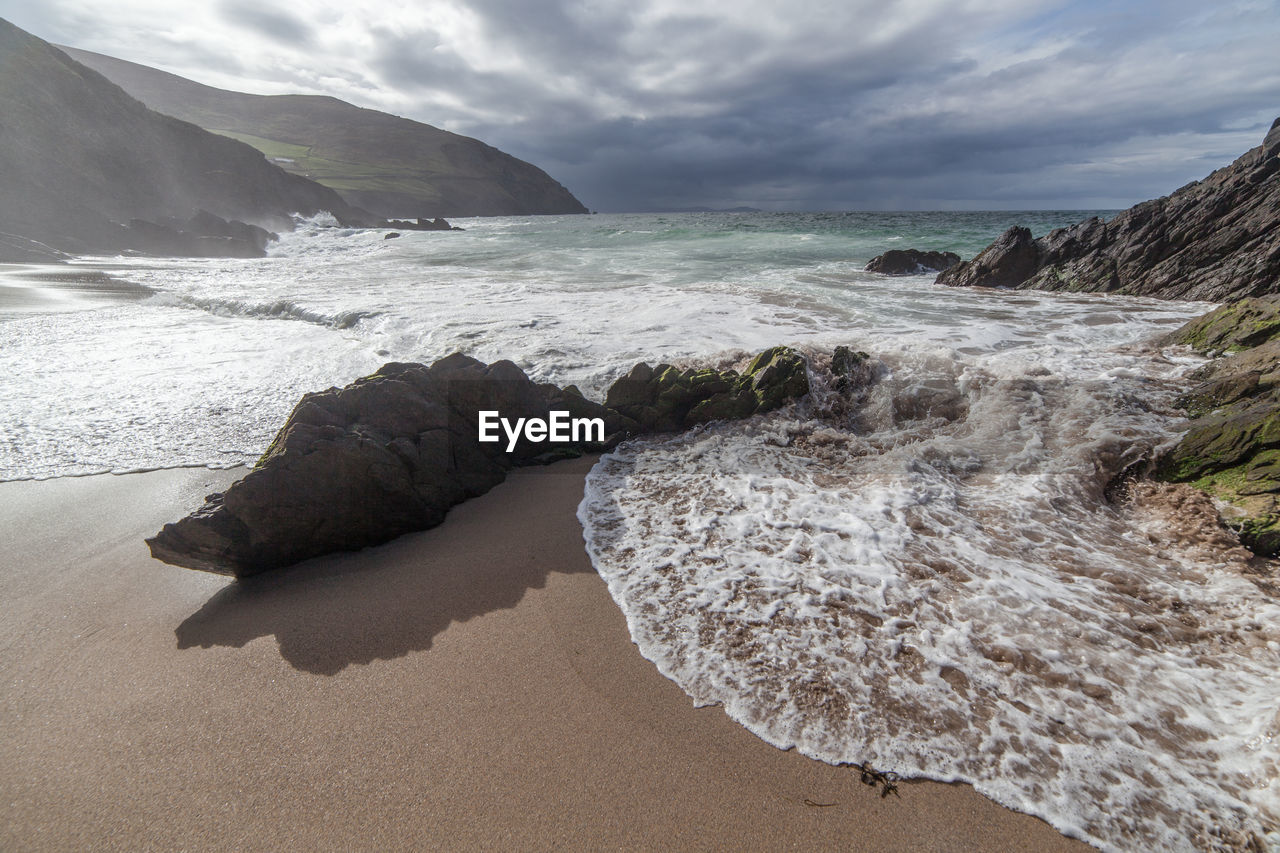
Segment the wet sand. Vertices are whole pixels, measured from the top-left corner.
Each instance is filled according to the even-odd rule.
[[[1003,809],[960,784],[900,783],[900,796],[881,797],[851,769],[829,766],[762,743],[715,708],[697,709],[632,646],[623,619],[585,555],[575,511],[591,459],[519,471],[488,495],[453,509],[444,525],[364,552],[327,557],[241,583],[152,561],[142,540],[240,474],[199,469],[0,484],[0,732],[0,850],[106,849],[749,849],[929,851],[1089,850],[1038,820]]]
[[[153,295],[152,289],[112,275],[99,268],[111,264],[75,265],[44,263],[18,264],[0,263],[0,318],[61,311],[86,310],[124,301],[135,301]]]

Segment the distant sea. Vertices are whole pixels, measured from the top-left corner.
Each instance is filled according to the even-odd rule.
[[[1152,489],[1126,500],[1118,476],[1147,452],[1176,436],[1179,381],[1199,360],[1149,342],[1211,306],[1116,297],[935,287],[931,275],[887,278],[862,271],[869,258],[891,248],[953,250],[969,258],[1011,224],[1028,225],[1036,235],[1105,210],[972,213],[683,213],[458,220],[462,233],[345,230],[323,217],[303,222],[259,260],[85,258],[59,268],[0,267],[0,481],[176,467],[251,465],[303,392],[347,383],[389,361],[430,361],[459,350],[486,361],[510,358],[536,379],[576,385],[595,397],[636,361],[732,363],[769,345],[793,344],[811,357],[815,390],[806,401],[765,417],[625,444],[593,469],[580,512],[589,553],[626,617],[639,649],[700,703],[715,703],[764,739],[827,761],[864,763],[904,775],[969,781],[986,794],[1107,849],[1243,849],[1249,838],[1280,844],[1280,730],[1274,674],[1280,671],[1280,613],[1240,571],[1239,557],[1212,546],[1183,547],[1167,532],[1189,520],[1180,496]],[[836,391],[823,367],[837,344],[871,354],[856,391]]]

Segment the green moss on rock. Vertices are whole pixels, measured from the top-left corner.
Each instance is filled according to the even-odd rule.
[[[653,369],[642,363],[612,385],[606,395],[606,406],[637,422],[640,432],[676,431],[714,420],[745,418],[758,412],[770,411],[809,392],[807,366],[803,356],[788,347],[774,347],[756,355],[745,374],[708,368],[680,370],[672,365],[662,364]]]
[[[1237,351],[1255,347],[1280,336],[1280,295],[1250,297],[1223,306],[1188,323],[1166,338],[1167,343],[1186,345],[1201,353],[1216,351]]]
[[[1160,459],[1154,475],[1161,480],[1190,483],[1232,506],[1235,514],[1226,521],[1239,533],[1242,542],[1260,555],[1276,555],[1280,547],[1280,362],[1280,299],[1269,297],[1227,305],[1184,326],[1169,339],[1204,351],[1233,349],[1242,343],[1256,342],[1237,354],[1217,359],[1193,375],[1201,383],[1178,400],[1193,419],[1180,442]]]

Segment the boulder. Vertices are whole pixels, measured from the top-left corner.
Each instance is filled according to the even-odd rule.
[[[831,372],[835,379],[835,388],[842,393],[867,383],[866,371],[871,356],[867,353],[862,351],[855,351],[844,345],[839,345],[834,348],[830,366]]]
[[[875,257],[864,268],[869,271],[887,275],[912,275],[946,270],[959,263],[961,259],[956,253],[908,249],[906,250],[891,250]]]
[[[746,373],[638,365],[608,390],[609,407],[587,400],[577,388],[534,383],[509,360],[487,365],[458,353],[429,365],[392,363],[346,387],[304,395],[254,469],[224,492],[208,496],[202,507],[147,540],[153,556],[171,564],[244,577],[334,551],[354,550],[439,524],[451,507],[500,483],[511,468],[610,448],[627,435],[682,428],[715,419],[741,417],[775,408],[809,391],[805,360],[793,350],[778,346],[755,357]],[[479,411],[498,411],[504,419],[548,418],[550,411],[566,411],[569,418],[601,418],[606,434],[553,445],[522,438],[509,453],[507,441],[479,442]]]
[[[391,231],[384,235],[384,240],[387,240],[399,238],[402,236],[399,232]]]
[[[506,418],[529,417],[547,418],[550,410],[567,410],[574,417],[601,417],[609,434],[603,442],[583,441],[573,446],[578,452],[603,450],[620,440],[629,421],[555,385],[537,385],[509,360],[487,365],[458,353],[429,365],[392,363],[348,386],[304,395],[256,467],[224,493],[209,495],[203,507],[147,540],[154,557],[178,565],[243,577],[333,551],[354,550],[440,523],[449,508],[500,483],[510,468],[539,461],[549,445],[521,439],[512,453],[506,452],[506,440],[485,444],[478,440],[478,411],[497,410]]]
[[[1027,228],[1011,228],[975,258],[940,273],[936,282],[947,285],[1007,287],[1059,291],[1111,292],[1168,299],[1188,299],[1220,302],[1280,291],[1280,228],[1276,219],[1280,206],[1280,122],[1278,118],[1261,145],[1240,156],[1235,162],[1160,199],[1143,202],[1105,222],[1096,217],[1033,240]]]

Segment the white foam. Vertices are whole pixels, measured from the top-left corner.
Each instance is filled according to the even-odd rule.
[[[670,439],[632,442],[604,458],[591,473],[580,511],[592,560],[624,612],[639,649],[700,704],[721,703],[728,714],[771,743],[831,762],[866,763],[907,775],[970,782],[982,792],[1106,849],[1244,849],[1248,839],[1278,842],[1280,606],[1242,573],[1238,553],[1190,553],[1163,539],[1149,512],[1110,505],[1103,489],[1126,464],[1169,435],[1167,382],[1180,366],[1118,353],[1049,350],[1043,357],[946,358],[910,351],[894,352],[853,417],[805,408]]]

